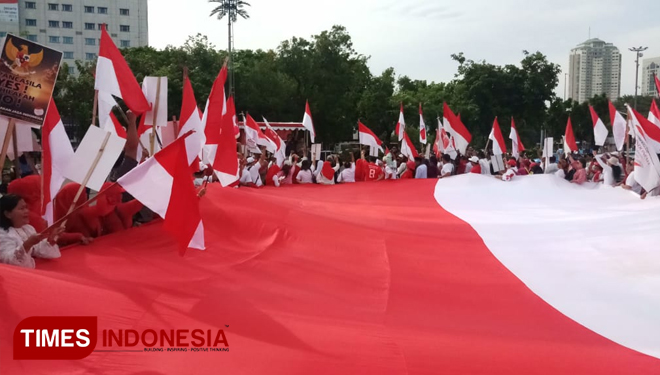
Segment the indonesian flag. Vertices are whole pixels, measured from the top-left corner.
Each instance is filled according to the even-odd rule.
[[[575,139],[573,131],[573,129],[570,117],[569,117],[565,133],[564,139],[564,143],[565,153],[568,154],[579,150],[578,149]]]
[[[265,135],[261,130],[259,126],[253,118],[248,114],[246,116],[244,129],[246,136],[246,140],[250,148],[255,148],[259,146],[265,146],[268,152],[275,153],[277,149],[276,144]]]
[[[402,141],[404,137],[405,129],[405,122],[403,105],[401,102],[400,107],[400,112],[399,119],[396,125],[395,131],[397,135],[399,141]]]
[[[423,117],[422,107],[420,102],[419,108],[420,122],[420,141],[423,145],[427,144],[427,136],[425,123]]]
[[[656,100],[652,100],[650,111],[647,119],[657,127],[660,128],[660,110],[657,105],[655,101]]]
[[[636,111],[628,106],[628,110],[633,114],[632,119],[632,126],[635,133],[636,146],[635,153],[635,165],[634,172],[635,179],[647,192],[657,188],[660,184],[660,160],[658,160],[657,152],[654,148],[647,134],[644,130],[646,128],[654,128],[656,127],[652,124]]]
[[[227,187],[239,180],[239,168],[236,147],[237,145],[233,127],[232,120],[226,116],[227,111],[224,84],[225,85],[227,74],[226,66],[224,65],[215,81],[208,99],[205,111],[203,116],[202,125],[205,129],[206,141],[203,158],[204,162],[208,162],[212,165],[219,180],[223,187]]]
[[[656,88],[658,92],[659,97],[660,95],[660,80],[656,74],[655,76],[655,82]]]
[[[623,116],[618,112],[614,106],[611,101],[608,101],[610,116],[614,139],[615,141],[617,150],[619,151],[623,150],[626,135],[627,123]]]
[[[652,105],[651,111],[649,115],[649,119],[645,121],[638,121],[644,132],[648,142],[650,146],[656,153],[660,153],[660,126],[659,126],[653,122],[656,117]],[[629,120],[633,116],[633,121],[635,116],[630,115],[631,112],[629,112]],[[637,133],[635,130],[632,134],[636,135]],[[655,110],[657,111],[657,106]]]
[[[278,167],[282,167],[284,162],[286,158],[286,147],[285,143],[277,133],[270,125],[264,117],[263,119],[266,126],[265,134],[268,139],[274,144],[276,148],[274,153]]]
[[[205,133],[200,116],[192,85],[187,74],[185,74],[183,85],[183,96],[180,117],[180,122],[182,125],[179,131],[179,138],[190,131],[194,132],[185,138],[185,141],[188,163],[194,171],[200,170],[197,163],[198,157],[201,152],[206,141]]]
[[[512,116],[511,123],[511,130],[509,139],[512,140],[512,150],[513,156],[517,159],[518,159],[521,152],[525,151],[525,148],[521,140],[516,128],[514,120]]]
[[[59,191],[66,179],[62,172],[67,166],[69,161],[74,154],[71,144],[62,122],[57,108],[53,99],[51,97],[42,129],[42,203],[41,207],[43,216],[49,225],[53,224],[53,200]]]
[[[118,180],[118,184],[136,199],[164,219],[164,229],[169,232],[176,240],[181,254],[188,248],[204,250],[204,230],[199,208],[199,200],[191,176],[185,142],[186,135],[184,135],[146,161],[129,172]]]
[[[240,136],[240,129],[238,125],[237,119],[234,98],[231,94],[227,102],[227,111],[226,116],[228,116],[231,120],[234,127],[234,135],[237,140]]]
[[[315,129],[313,123],[312,117],[308,101],[306,101],[305,113],[303,119],[302,123],[305,129],[307,129],[310,133],[311,142],[314,143],[315,141]]]
[[[99,124],[102,126],[107,123],[108,119],[109,118],[113,108],[117,103],[113,96],[109,93],[102,91],[98,91],[98,112]]]
[[[467,148],[472,138],[470,133],[460,119],[456,117],[447,104],[443,102],[443,115],[447,120],[445,125],[450,129],[446,129],[451,135],[454,142],[456,148],[461,154],[465,154]]]
[[[595,145],[598,146],[602,146],[604,145],[608,135],[608,131],[601,119],[598,116],[591,104],[589,107],[593,124],[594,135]]]
[[[131,111],[137,115],[145,113],[151,109],[151,107],[138,83],[124,58],[121,54],[108,34],[104,23],[102,27],[99,54],[96,69],[95,89],[115,96],[121,98]]]
[[[419,155],[417,151],[408,136],[407,133],[404,132],[401,148],[401,154],[407,156],[409,160],[414,161],[415,158],[419,156]]]
[[[489,138],[493,143],[493,155],[501,155],[506,153],[506,145],[502,134],[496,117],[493,124],[492,129],[490,133]]]
[[[123,127],[114,114],[114,113],[110,112],[106,119],[101,128],[114,134],[123,139],[127,139],[127,130]]]
[[[383,151],[382,146],[382,141],[367,127],[360,121],[358,121],[359,143],[363,145],[369,146],[372,148],[377,148]]]

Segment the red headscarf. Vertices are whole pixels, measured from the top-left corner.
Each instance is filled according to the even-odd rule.
[[[35,228],[37,232],[41,232],[47,228],[47,223],[43,218],[41,214],[41,178],[37,175],[32,175],[24,178],[13,180],[8,186],[7,190],[8,194],[14,194],[20,196],[26,203],[30,212],[30,220],[29,224]]]
[[[335,171],[332,166],[331,162],[327,161],[325,161],[322,168],[321,173],[327,180],[333,180],[334,178]]]
[[[273,164],[268,170],[266,177],[266,181],[264,181],[265,186],[266,185],[272,185],[274,176],[276,176],[280,171],[281,170],[279,166],[275,163],[273,163]]]

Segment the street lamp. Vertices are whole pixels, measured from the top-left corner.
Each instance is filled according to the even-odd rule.
[[[641,47],[641,46],[637,48],[633,47],[628,49],[632,52],[636,52],[636,75],[635,86],[634,107],[636,111],[637,109],[637,103],[638,89],[639,67],[639,59],[643,56],[642,52],[647,50],[649,48],[647,47]]]

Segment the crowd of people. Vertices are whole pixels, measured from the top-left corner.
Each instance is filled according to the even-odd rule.
[[[504,169],[496,171],[486,153],[468,148],[466,155],[451,156],[447,154],[432,154],[427,157],[418,156],[412,161],[394,146],[381,158],[367,155],[367,147],[329,156],[324,160],[316,160],[305,148],[297,152],[295,146],[288,145],[285,160],[280,160],[263,149],[249,156],[238,153],[240,178],[233,187],[260,188],[264,186],[281,187],[288,185],[302,185],[313,184],[328,185],[403,179],[442,179],[464,174],[477,174],[493,176],[504,181],[510,181],[519,176],[539,174],[553,174],[574,184],[591,182],[621,187],[639,194],[643,200],[648,195],[657,195],[659,189],[647,192],[634,180],[634,162],[616,153],[600,155],[562,155],[543,159],[532,159],[524,155],[517,156],[507,155],[503,158]],[[127,139],[124,151],[95,202],[69,213],[73,207],[88,200],[88,190],[73,182],[64,185],[53,200],[52,215],[55,222],[67,219],[53,229],[47,231],[48,225],[42,214],[41,200],[42,196],[39,164],[20,170],[21,178],[11,179],[16,173],[3,173],[0,203],[0,263],[35,268],[34,257],[53,259],[60,256],[60,247],[76,244],[87,244],[100,236],[118,232],[151,221],[155,215],[113,182],[134,168],[149,156],[143,152],[138,159],[139,142],[136,127],[136,118],[128,112]],[[200,171],[195,173],[193,181],[199,189],[199,196],[203,197],[207,183],[218,182],[212,167],[200,163]],[[80,190],[81,196],[76,203],[75,198]]]

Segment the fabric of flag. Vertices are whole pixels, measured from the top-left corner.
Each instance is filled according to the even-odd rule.
[[[276,148],[274,154],[276,161],[277,165],[281,168],[283,165],[286,158],[286,144],[277,133],[270,125],[268,121],[264,118],[263,118],[266,128],[264,133],[269,140],[274,144]]]
[[[395,133],[397,134],[398,140],[398,141],[402,141],[404,137],[405,131],[405,122],[403,105],[401,102],[400,107],[400,112],[398,121],[395,128]]]
[[[98,91],[98,123],[102,126],[107,123],[108,118],[109,118],[113,108],[117,103],[113,96],[109,93],[102,91]]]
[[[635,156],[634,179],[648,192],[649,192],[659,187],[660,183],[660,161],[651,141],[646,133],[643,129],[656,128],[638,112],[628,106],[628,110],[632,115],[632,129],[635,133],[635,140],[636,144],[635,151]]]
[[[420,143],[426,145],[427,143],[427,135],[426,128],[423,116],[422,107],[420,103],[419,107],[420,123]]]
[[[180,117],[180,123],[179,138],[190,131],[194,132],[185,138],[185,142],[188,162],[194,172],[199,170],[198,158],[206,141],[204,128],[199,114],[199,110],[192,85],[187,74],[184,76],[182,102]]]
[[[628,191],[606,187],[580,188],[549,174],[521,177],[505,184],[489,176],[467,174],[447,178],[348,184],[325,189],[317,187],[246,189],[222,189],[211,183],[199,207],[206,231],[207,252],[190,251],[181,259],[175,241],[164,235],[162,221],[103,237],[88,246],[67,248],[60,260],[37,260],[36,271],[0,264],[0,277],[3,281],[0,308],[0,361],[6,374],[205,374],[221,368],[223,373],[255,375],[276,372],[323,375],[348,374],[419,375],[428,374],[525,375],[590,374],[607,375],[657,375],[660,364],[660,279],[653,276],[660,256],[656,250],[660,239],[660,200],[633,198]],[[211,330],[212,340],[223,329],[230,351],[180,353],[164,352],[136,353],[97,353],[78,361],[13,361],[13,334],[19,322],[30,316],[82,316],[97,316],[99,337],[95,350],[118,350],[103,345],[103,330],[190,330],[181,336],[189,344],[193,329]],[[603,230],[589,230],[599,218],[620,218],[623,212],[635,212]],[[143,351],[143,344],[130,348]]]
[[[415,158],[419,156],[418,152],[406,133],[404,132],[403,138],[401,146],[401,154],[402,154],[407,157],[410,161],[414,161]]]
[[[117,118],[114,113],[110,112],[110,113],[106,118],[105,122],[102,124],[101,128],[114,134],[123,139],[127,139],[127,132],[125,128],[121,124]]]
[[[660,128],[660,110],[657,105],[655,100],[653,100],[651,104],[651,106],[650,111],[647,119],[657,127]]]
[[[658,94],[659,97],[660,95],[660,80],[657,75],[657,73],[654,78],[655,79],[655,83]]]
[[[228,116],[231,120],[234,127],[234,135],[237,140],[240,136],[240,129],[238,124],[235,106],[234,97],[235,96],[231,95],[230,96],[227,102],[227,112],[226,116]]]
[[[574,135],[571,119],[569,116],[566,129],[564,137],[564,149],[565,153],[569,153],[578,151],[578,149]]]
[[[623,116],[618,112],[610,100],[608,102],[611,122],[613,134],[617,150],[622,151],[625,144],[625,139],[627,130],[627,123]]]
[[[130,171],[118,180],[118,184],[136,199],[164,219],[163,229],[171,234],[176,240],[180,253],[184,253],[187,248],[204,250],[204,231],[199,209],[199,201],[190,172],[185,144],[185,137],[181,137],[146,161]]]
[[[656,112],[660,112],[657,107],[653,108],[655,104],[653,102],[647,121],[637,121],[642,128],[647,138],[647,140],[650,146],[656,153],[660,153],[660,122],[659,117],[656,116]],[[635,135],[638,133],[633,131],[633,129],[630,129],[630,135]],[[630,113],[630,107],[628,107],[629,113]],[[628,115],[632,118],[634,116]],[[660,116],[660,113],[657,114]]]
[[[455,143],[456,148],[461,154],[465,154],[466,150],[468,146],[471,141],[472,137],[467,129],[460,119],[461,118],[456,117],[452,111],[447,104],[448,103],[443,103],[443,117],[447,119],[445,125],[448,129],[445,129],[451,136]]]
[[[145,113],[152,108],[143,93],[141,88],[125,60],[107,32],[105,25],[103,23],[101,33],[99,54],[96,67],[95,80],[95,89],[105,93],[113,95],[122,99],[128,108],[137,115]]]
[[[506,144],[502,134],[496,117],[493,124],[489,138],[492,142],[493,152],[494,155],[501,155],[506,153]]]
[[[511,123],[511,130],[509,139],[512,141],[512,152],[513,156],[517,159],[519,158],[521,152],[525,151],[525,148],[520,138],[520,136],[516,128],[515,122],[512,116]]]
[[[367,146],[374,148],[377,148],[382,151],[383,151],[382,145],[382,141],[367,127],[360,121],[358,121],[359,144]]]
[[[50,226],[54,220],[53,201],[66,179],[63,174],[64,170],[73,156],[74,152],[54,100],[51,97],[42,129],[42,214]]]
[[[247,143],[250,147],[254,148],[258,148],[258,146],[265,146],[268,152],[275,153],[277,149],[276,144],[267,137],[261,130],[259,126],[253,118],[248,114],[246,116],[244,129],[246,137]]]
[[[309,105],[309,101],[306,101],[305,110],[305,111],[302,123],[304,128],[308,130],[310,134],[311,142],[314,143],[315,141],[315,137],[316,135],[311,112]]]
[[[223,66],[216,79],[211,90],[202,119],[202,125],[204,128],[206,141],[205,145],[217,145],[219,142],[223,119],[227,112],[227,102],[225,92],[225,85],[227,78],[227,67]]]
[[[604,124],[592,106],[590,104],[589,108],[593,124],[594,138],[596,146],[603,146],[605,143],[608,135],[608,131]]]

